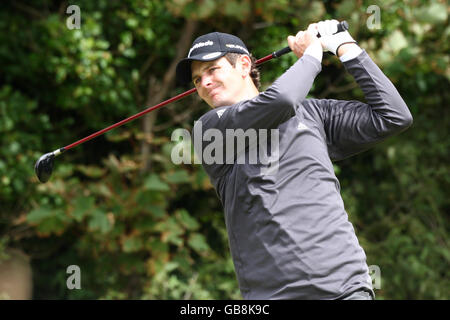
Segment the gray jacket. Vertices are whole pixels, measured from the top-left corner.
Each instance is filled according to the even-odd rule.
[[[225,138],[227,129],[276,129],[277,135],[268,134],[267,143],[269,152],[275,151],[269,142],[276,138],[278,142],[278,154],[271,163],[235,163],[240,151],[232,160],[221,163],[202,163],[224,207],[230,248],[241,292],[245,299],[338,299],[360,288],[372,289],[365,253],[359,244],[353,226],[349,221],[340,192],[340,185],[333,169],[332,160],[339,160],[366,150],[375,144],[406,129],[412,124],[412,117],[405,103],[391,82],[364,51],[359,56],[344,63],[346,69],[355,79],[364,93],[367,102],[320,99],[305,99],[317,74],[321,71],[321,62],[306,54],[294,64],[266,90],[253,99],[240,102],[234,105],[214,109],[204,114],[194,126],[194,139],[208,129],[218,129]],[[194,145],[198,155],[211,143],[203,140],[201,145]],[[240,153],[247,157],[252,148],[250,144]],[[224,147],[223,151],[226,157],[231,150]],[[277,167],[268,174],[264,169]]]

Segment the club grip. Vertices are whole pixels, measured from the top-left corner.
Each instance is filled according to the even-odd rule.
[[[287,53],[291,52],[291,50],[289,46],[272,53],[273,58],[277,58]],[[348,30],[349,26],[347,22],[347,21],[344,20],[339,23],[337,27],[337,31],[336,33],[342,32]],[[319,34],[317,34],[317,37],[319,38],[322,36]]]
[[[277,58],[287,53],[291,52],[291,48],[288,46],[284,48],[272,53],[272,56],[275,58]]]
[[[348,30],[349,26],[347,21],[343,20],[345,21],[341,21],[338,25],[337,30],[336,34],[337,33]],[[319,37],[321,36],[319,35],[318,35]]]

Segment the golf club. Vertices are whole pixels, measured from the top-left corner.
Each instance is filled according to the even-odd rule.
[[[146,114],[152,111],[170,103],[181,99],[197,91],[195,87],[191,89],[178,95],[146,109],[138,113],[112,125],[64,147],[43,155],[38,159],[35,165],[35,172],[40,182],[45,183],[50,179],[53,170],[54,162],[54,158],[59,155],[72,148],[90,140],[111,130]],[[259,65],[274,58],[277,58],[291,51],[292,50],[288,46],[284,48],[266,56],[256,61],[256,64]],[[348,24],[345,20],[338,24],[337,32],[348,30]],[[320,37],[319,33],[316,37]]]

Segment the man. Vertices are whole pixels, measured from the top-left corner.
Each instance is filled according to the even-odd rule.
[[[271,129],[277,132],[268,139],[278,139],[277,169],[268,174],[263,169],[271,165],[266,163],[238,163],[230,161],[203,164],[224,207],[230,247],[241,292],[245,299],[374,299],[374,294],[364,251],[359,244],[341,199],[339,182],[334,173],[332,161],[339,160],[363,151],[390,136],[406,129],[412,124],[412,117],[406,105],[391,82],[356,43],[347,31],[337,33],[337,20],[327,20],[309,26],[307,31],[288,37],[288,45],[299,59],[264,92],[258,92],[258,78],[255,74],[252,59],[244,43],[237,37],[221,33],[212,33],[201,36],[194,41],[187,58],[180,61],[177,67],[177,78],[181,81],[193,81],[200,97],[213,108],[199,119],[194,126],[194,140],[201,130],[216,129],[225,136],[230,129],[254,130]],[[317,75],[320,71],[323,50],[336,54],[364,92],[367,102],[320,99],[305,99]],[[207,145],[204,141],[197,153],[204,151]],[[247,156],[251,146],[242,151]],[[231,151],[224,147],[224,153]]]

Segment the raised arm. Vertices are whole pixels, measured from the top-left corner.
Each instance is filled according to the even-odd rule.
[[[316,100],[312,99],[309,103],[315,104],[320,111],[324,126],[330,157],[334,160],[342,159],[365,150],[377,143],[408,128],[413,122],[412,116],[407,106],[392,83],[372,60],[367,53],[355,44],[346,44],[347,48],[335,43],[333,47],[338,50],[338,54],[343,62],[346,69],[354,78],[362,90],[366,99],[366,103],[358,101],[322,100]],[[351,42],[348,37],[345,42]],[[325,42],[327,37],[323,37]]]

